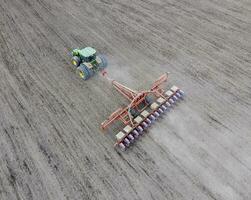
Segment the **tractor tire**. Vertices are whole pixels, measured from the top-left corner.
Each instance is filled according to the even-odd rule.
[[[90,78],[91,77],[93,73],[91,72],[90,71],[86,65],[82,64],[81,63],[79,67],[77,67],[76,72],[81,79],[86,80]]]
[[[101,64],[100,62],[99,68],[102,69],[106,68],[108,64],[107,61],[107,59],[102,55],[97,56],[101,59]]]
[[[73,66],[78,67],[79,66],[81,61],[79,57],[77,56],[73,56],[71,60],[71,64],[72,62]]]

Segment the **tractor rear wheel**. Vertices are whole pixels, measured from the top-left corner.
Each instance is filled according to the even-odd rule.
[[[82,64],[79,65],[81,66],[77,67],[76,72],[81,79],[86,80],[90,78],[91,74],[89,71],[89,70],[86,65]]]
[[[99,68],[102,69],[106,68],[108,63],[107,64],[107,60],[103,55],[99,55],[97,56],[101,59],[101,63],[99,64]]]
[[[78,67],[80,65],[80,61],[81,62],[79,57],[77,56],[73,56],[71,60],[71,64],[72,62],[73,66]]]

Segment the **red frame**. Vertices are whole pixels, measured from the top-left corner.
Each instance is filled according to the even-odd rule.
[[[126,98],[130,101],[129,105],[123,108],[119,108],[108,117],[105,121],[101,123],[101,129],[104,130],[108,128],[112,123],[118,120],[120,120],[126,125],[130,124],[133,128],[134,124],[131,115],[128,111],[132,108],[136,108],[138,111],[137,106],[144,101],[146,105],[145,107],[148,106],[146,102],[145,101],[146,96],[150,93],[151,93],[157,97],[162,97],[166,99],[163,94],[164,94],[164,91],[162,87],[162,84],[167,81],[168,75],[168,73],[165,73],[156,80],[153,84],[150,90],[146,91],[137,92],[113,80],[112,83],[115,88]]]

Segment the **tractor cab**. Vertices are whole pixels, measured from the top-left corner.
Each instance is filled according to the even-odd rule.
[[[91,62],[96,59],[96,50],[91,47],[87,47],[81,50],[80,51],[80,57],[83,61],[84,62]]]
[[[72,53],[72,55],[77,57],[79,58],[81,62],[87,62],[87,63],[91,62],[96,59],[96,50],[94,48],[90,47],[85,47],[87,48],[79,49],[74,49]]]

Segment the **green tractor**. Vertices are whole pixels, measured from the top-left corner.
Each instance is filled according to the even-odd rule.
[[[107,60],[101,55],[96,55],[96,51],[94,48],[90,47],[86,47],[82,49],[74,49],[72,52],[72,56],[71,60],[72,64],[76,67],[76,71],[78,75],[79,75],[81,79],[86,80],[93,76],[95,73],[103,69],[107,66]]]

